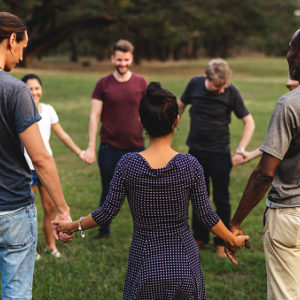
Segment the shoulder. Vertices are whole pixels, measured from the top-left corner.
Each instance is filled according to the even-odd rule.
[[[299,110],[300,108],[300,100],[299,102],[300,94],[300,89],[299,87],[281,96],[278,100],[276,104],[276,106],[285,106],[290,108],[293,109]]]
[[[133,79],[135,83],[139,83],[141,86],[146,87],[147,87],[148,83],[147,85],[147,82],[146,78],[142,76],[135,73],[132,73],[132,79]]]
[[[205,76],[201,75],[197,76],[195,76],[190,79],[189,84],[200,84],[204,82],[205,80]]]
[[[111,74],[113,73],[109,74],[105,76],[100,78],[97,82],[96,86],[98,86],[106,83],[112,80],[113,78],[113,74]]]
[[[0,79],[3,86],[5,90],[9,91],[15,94],[22,93],[31,95],[28,86],[24,82],[16,78],[5,72],[0,72]]]

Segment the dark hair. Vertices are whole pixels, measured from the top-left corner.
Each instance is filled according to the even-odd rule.
[[[0,42],[1,42],[5,39],[10,38],[11,34],[14,33],[16,34],[16,38],[17,42],[19,42],[24,39],[27,28],[23,20],[20,18],[10,13],[6,12],[0,12]]]
[[[140,117],[142,125],[148,133],[150,137],[159,137],[164,136],[173,132],[174,128],[174,123],[178,115],[178,105],[175,97],[172,93],[167,90],[162,88],[161,84],[158,82],[151,82],[141,100],[139,110]]]
[[[35,74],[31,73],[32,74],[27,74],[21,79],[24,83],[28,83],[26,82],[31,79],[36,79],[42,87],[42,83],[40,78]]]
[[[118,41],[113,45],[113,49],[112,50],[114,55],[115,53],[115,51],[120,50],[118,51],[127,52],[131,52],[129,53],[133,54],[134,48],[134,47],[131,42],[130,42],[126,40],[122,40],[122,39]]]

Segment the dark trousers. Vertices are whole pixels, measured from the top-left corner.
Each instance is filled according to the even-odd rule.
[[[189,153],[195,157],[199,161],[203,168],[208,195],[210,195],[210,179],[212,183],[213,193],[213,200],[216,207],[216,212],[220,217],[224,224],[229,228],[231,209],[229,201],[229,189],[230,173],[232,166],[231,158],[230,153],[222,154],[217,154],[204,152],[200,152],[194,151],[190,149]],[[195,239],[207,244],[209,241],[209,230],[203,226],[197,218],[193,211],[192,223],[192,227]],[[214,241],[214,246],[224,245],[223,240],[215,236]]]
[[[132,149],[119,149],[111,146],[107,144],[100,144],[98,155],[98,164],[100,171],[102,187],[102,191],[100,199],[100,208],[105,201],[107,195],[110,187],[110,183],[113,177],[116,166],[118,162],[124,154],[131,152],[139,152],[145,149],[144,148]],[[104,223],[99,228],[99,235],[108,234],[110,233],[110,223]]]

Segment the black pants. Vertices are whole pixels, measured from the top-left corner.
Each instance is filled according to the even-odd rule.
[[[124,154],[131,152],[139,152],[144,150],[144,148],[132,149],[121,149],[115,148],[107,144],[100,144],[98,155],[98,164],[100,171],[102,187],[102,191],[100,199],[100,203],[99,207],[101,207],[105,201],[110,187],[110,183],[113,177],[114,172],[118,162]],[[106,234],[110,234],[110,222],[103,224],[99,227],[99,235]]]
[[[212,183],[213,193],[213,200],[216,207],[216,213],[219,215],[225,226],[229,227],[231,209],[229,201],[229,190],[230,172],[232,168],[232,165],[230,153],[220,154],[192,151],[194,150],[190,149],[189,153],[195,157],[196,157],[202,166],[204,171],[205,179],[208,195],[210,195],[210,179]],[[194,238],[203,242],[204,243],[209,243],[209,230],[200,223],[193,211],[192,225],[192,229],[194,234]],[[214,241],[214,246],[224,245],[223,240],[215,236]]]

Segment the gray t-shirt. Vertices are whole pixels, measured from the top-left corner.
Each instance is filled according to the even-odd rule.
[[[31,190],[30,181],[31,183],[31,172],[25,159],[24,154],[24,146],[18,135],[31,125],[41,119],[39,115],[33,99],[27,85],[21,81],[0,70],[0,211],[5,211],[14,210],[30,204],[34,202],[34,196]]]
[[[289,207],[300,206],[300,86],[294,90],[289,92],[281,97],[277,102],[270,121],[267,134],[260,150],[273,156],[281,160],[272,183],[272,186],[268,195],[268,206],[274,207],[281,206]]]

